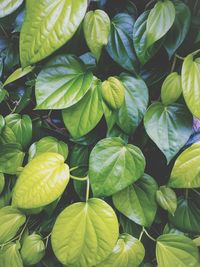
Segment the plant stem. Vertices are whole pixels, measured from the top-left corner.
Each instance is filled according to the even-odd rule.
[[[139,238],[139,240],[140,242],[144,233],[144,226],[141,232]]]
[[[75,180],[82,181],[86,181],[88,178],[88,176],[82,177],[77,177],[70,174],[70,177]]]
[[[181,60],[184,60],[185,58],[177,54],[175,54],[175,57]]]
[[[200,192],[196,191],[198,190],[192,189],[192,191],[193,191],[199,196],[200,196]]]
[[[149,234],[143,226],[143,230],[144,232],[148,237],[150,239],[154,242],[156,242],[156,240],[150,235]]]
[[[177,59],[177,57],[175,55],[174,58],[171,69],[171,74],[174,70],[176,65]]]
[[[90,186],[89,177],[87,177],[87,182],[86,195],[86,202],[87,202],[89,198],[89,194]]]
[[[27,226],[30,219],[30,217],[28,217],[28,218],[21,232],[20,232],[18,241],[20,241],[25,230]]]

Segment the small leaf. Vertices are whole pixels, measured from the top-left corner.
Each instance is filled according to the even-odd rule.
[[[0,3],[0,18],[2,18],[14,12],[23,2],[23,0],[1,0]]]
[[[142,244],[139,240],[128,234],[123,234],[121,235],[120,235],[119,239],[111,254],[104,261],[97,265],[97,267],[111,267],[115,266],[132,267],[138,267],[144,258],[145,252],[144,248]]]
[[[108,105],[113,109],[119,109],[122,105],[124,101],[125,88],[119,79],[115,77],[109,77],[108,80],[104,81],[102,84],[102,94],[103,98]]]
[[[21,167],[23,162],[24,156],[25,155],[22,151],[21,149],[21,145],[17,144],[2,144],[4,145],[0,145],[0,171],[1,173],[12,174],[16,174],[18,171],[19,167]]]
[[[0,173],[0,196],[2,192],[3,192],[5,184],[5,178],[3,173]]]
[[[37,142],[33,143],[29,149],[29,161],[33,159],[35,157],[43,153],[48,152],[52,152],[56,153],[61,154],[64,158],[66,161],[68,154],[68,148],[67,144],[62,141],[59,140],[52,136],[48,136],[41,139]]]
[[[175,212],[177,207],[177,198],[175,192],[170,188],[165,186],[162,186],[157,190],[156,194],[156,198],[159,205],[165,210],[166,210],[173,215],[174,215]]]
[[[161,90],[161,98],[162,102],[164,105],[168,105],[173,103],[177,101],[180,96],[181,96],[182,92],[181,76],[176,72],[172,72],[174,73],[169,74],[164,81]]]
[[[125,69],[134,73],[136,73],[138,68],[138,64],[134,50],[133,43],[133,38],[132,33],[135,20],[129,15],[125,13],[118,13],[113,19],[111,25],[111,29],[108,44],[106,48],[108,53],[112,59]]]
[[[102,10],[97,10],[93,11],[89,11],[86,15],[84,19],[83,26],[84,33],[87,44],[91,51],[95,56],[97,60],[98,61],[100,57],[103,46],[107,45],[110,31],[110,20],[107,14]]]
[[[185,58],[183,63],[181,76],[182,78],[183,95],[187,105],[193,115],[200,119],[200,108],[199,110],[200,102],[200,70],[197,62],[193,61],[193,55],[191,54]]]
[[[193,241],[189,238],[182,235],[170,234],[165,234],[167,235],[162,235],[158,237],[156,247],[156,256],[158,264],[158,267],[164,267],[177,266],[186,267],[190,266],[195,267],[199,266],[199,256],[198,249]]]
[[[86,66],[79,59],[74,56],[70,55],[63,56],[58,56],[51,60],[43,69],[39,74],[36,81],[36,93],[37,109],[62,109],[67,108],[75,104],[80,101],[90,88],[92,81],[93,76],[91,72],[87,71]]]
[[[87,7],[87,0],[75,0],[77,1],[69,0],[39,0],[33,0],[27,1],[26,10],[26,15],[25,20],[22,27],[20,37],[20,56],[22,67],[26,67],[43,59],[50,55],[56,50],[66,43],[73,36],[81,22],[85,14]]]
[[[138,78],[135,78],[127,74],[121,74],[119,78],[125,88],[125,100],[123,103],[122,107],[119,109],[117,119],[117,123],[120,128],[127,134],[130,135],[134,133],[134,132],[141,122],[146,111],[148,105],[149,99],[148,89],[145,83],[142,79]]]
[[[45,254],[45,245],[40,235],[36,234],[33,234],[28,236],[24,239],[23,244],[21,250],[21,254],[23,261],[24,264],[28,266],[37,264],[38,263],[41,261]]]
[[[178,103],[169,105],[170,106],[165,106],[158,102],[151,105],[147,111],[144,118],[144,123],[146,131],[149,136],[155,143],[158,147],[164,154],[166,158],[168,163],[178,152],[185,144],[189,138],[192,132],[192,116],[187,110],[184,105]]]
[[[49,204],[61,196],[65,189],[69,181],[69,167],[64,162],[64,158],[59,154],[50,152],[46,152],[36,157],[25,166],[18,179],[13,192],[13,205],[22,208],[27,209],[31,209],[41,207]]]
[[[103,139],[96,144],[90,155],[89,166],[89,175],[93,192],[95,196],[108,196],[112,195],[125,188],[131,184],[135,181],[139,179],[144,172],[145,164],[145,159],[140,149],[137,147],[130,144],[125,144],[121,138],[117,137]]]
[[[169,30],[172,26],[174,22],[175,18],[175,8],[173,3],[169,0],[165,0],[163,1],[158,1],[150,12],[149,16],[148,16],[146,29],[147,33],[147,47],[149,47],[164,36]]]
[[[86,267],[94,266],[106,258],[111,252],[117,240],[119,232],[119,228],[117,218],[112,208],[105,202],[99,199],[89,199],[89,201],[85,203],[76,203],[69,206],[59,215],[53,228],[51,240],[53,250],[56,256],[64,265]]]
[[[158,187],[156,182],[150,175],[144,174],[137,182],[121,191],[113,196],[113,202],[116,208],[123,214],[131,220],[140,225],[150,227],[155,217],[157,209],[156,196],[156,191]]]
[[[180,155],[177,159],[172,170],[170,179],[169,184],[170,187],[177,188],[196,188],[200,187],[200,174],[199,170],[200,150],[200,142],[196,142],[198,143],[195,143],[184,151]]]
[[[1,244],[5,243],[13,238],[17,233],[21,226],[25,223],[26,219],[26,216],[19,211],[19,210],[11,206],[7,206],[0,209],[0,244]]]
[[[200,208],[199,199],[197,198],[192,198],[186,199],[182,196],[178,198],[178,203],[176,211],[174,215],[175,216],[169,216],[169,222],[177,228],[185,232],[187,232],[196,234],[200,234],[200,226],[199,222],[200,220]]]
[[[103,110],[101,102],[101,81],[95,78],[94,79],[91,87],[84,97],[76,104],[62,111],[62,116],[66,127],[74,139],[75,138],[79,138],[87,134],[93,129],[94,129],[103,116]]]
[[[174,3],[176,14],[174,22],[171,29],[168,32],[164,41],[164,46],[169,56],[170,59],[177,49],[178,49],[185,39],[189,29],[191,20],[191,13],[189,8],[183,1],[176,0]]]
[[[21,258],[19,250],[18,245],[17,243],[11,243],[3,247],[3,248],[0,252],[0,266],[13,267],[23,267],[23,263]]]
[[[4,86],[5,86],[25,76],[29,73],[33,71],[32,70],[35,68],[33,67],[29,66],[23,69],[21,68],[19,68],[12,73],[6,80],[3,85]]]

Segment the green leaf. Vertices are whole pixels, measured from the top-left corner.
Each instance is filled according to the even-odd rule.
[[[0,244],[2,244],[12,239],[17,233],[21,226],[25,223],[26,219],[26,216],[19,211],[19,210],[15,208],[10,206],[7,206],[0,209]]]
[[[67,144],[62,141],[59,140],[52,136],[47,136],[32,144],[30,148],[29,149],[29,161],[33,159],[35,157],[43,153],[48,152],[52,152],[56,153],[61,154],[64,158],[66,161],[68,154],[68,148]]]
[[[134,25],[133,34],[133,40],[134,46],[137,56],[141,63],[143,65],[149,61],[156,53],[159,49],[162,43],[163,42],[158,42],[149,47],[148,48],[147,37],[147,33],[146,28],[147,20],[149,13],[149,11],[146,11],[140,15],[136,21]]]
[[[182,148],[189,138],[192,132],[192,116],[187,110],[184,105],[176,103],[166,106],[158,102],[151,105],[147,111],[144,118],[144,123],[146,131],[149,136],[164,154],[166,158],[168,163],[178,152]]]
[[[0,115],[0,135],[5,125],[5,121],[2,115]]]
[[[91,87],[84,97],[76,104],[62,111],[62,116],[66,127],[72,136],[74,138],[78,138],[83,136],[87,134],[93,129],[94,129],[101,119],[103,115],[103,110],[101,102],[101,81],[95,78],[94,79]]]
[[[135,78],[127,74],[120,74],[120,79],[123,84],[125,88],[125,100],[122,106],[119,110],[117,119],[117,123],[120,128],[127,134],[129,135],[133,133],[142,121],[144,114],[146,111],[148,105],[149,99],[148,89],[145,83],[142,79],[138,78]]]
[[[177,49],[178,49],[185,39],[189,29],[191,20],[191,13],[189,7],[184,3],[182,1],[176,0],[174,3],[176,14],[174,22],[172,26],[172,27],[167,34],[164,42],[164,46],[169,56],[170,59]]]
[[[199,168],[200,152],[200,142],[197,142],[188,148],[183,152],[181,154],[177,159],[172,170],[170,179],[169,184],[170,187],[177,188],[196,188],[200,187],[200,172]]]
[[[162,85],[161,92],[161,98],[162,102],[164,105],[168,105],[173,103],[177,101],[180,96],[181,96],[182,92],[181,76],[176,72],[173,72],[167,76]]]
[[[131,220],[140,225],[149,227],[154,220],[156,213],[157,209],[156,196],[156,192],[158,187],[156,182],[150,175],[144,174],[137,182],[121,191],[113,196],[113,202],[116,208],[123,214]]]
[[[35,68],[33,67],[29,66],[23,69],[21,68],[19,68],[12,73],[6,80],[3,85],[4,86],[5,86],[25,76],[29,73],[33,71],[32,70]]]
[[[172,26],[174,22],[175,18],[175,8],[173,3],[169,0],[166,0],[162,1],[158,1],[150,12],[147,21],[146,29],[147,33],[147,47],[149,47],[164,36],[169,30]]]
[[[87,7],[87,0],[75,0],[77,1],[69,0],[32,0],[28,0],[26,7],[26,15],[25,20],[22,27],[20,37],[20,55],[21,63],[23,68],[39,61],[45,58],[50,55],[56,50],[66,43],[73,36],[82,20],[85,14]]]
[[[102,96],[104,100],[108,105],[111,109],[118,109],[123,105],[124,99],[125,89],[123,85],[119,79],[115,77],[109,77],[107,80],[102,83]]]
[[[3,130],[1,136],[3,144],[4,143],[12,144],[13,143],[17,143],[21,145],[23,149],[25,149],[30,145],[32,137],[32,123],[31,118],[27,115],[11,114],[5,117],[5,119],[6,125]]]
[[[199,199],[197,198],[192,198],[186,199],[182,197],[178,197],[178,205],[175,213],[174,216],[169,216],[169,221],[176,227],[181,230],[185,232],[188,232],[196,234],[200,234],[200,223],[199,225],[200,217],[200,208]]]
[[[145,159],[140,149],[137,147],[130,144],[126,144],[120,137],[114,137],[110,138],[103,139],[96,144],[90,155],[89,166],[89,174],[92,190],[95,196],[108,196],[112,195],[125,188],[135,181],[139,179],[144,172],[145,164]]]
[[[0,266],[13,267],[23,267],[23,263],[20,255],[19,248],[17,243],[11,243],[7,245],[0,251]]]
[[[25,166],[18,179],[13,192],[13,205],[22,208],[27,209],[31,209],[41,207],[49,204],[61,196],[65,189],[69,181],[69,167],[64,162],[64,158],[59,154],[50,152],[46,152],[36,157]]]
[[[195,267],[199,266],[199,256],[198,249],[193,241],[189,238],[181,235],[171,234],[165,234],[167,235],[162,235],[157,239],[156,250],[156,256],[158,264],[158,267],[167,267],[174,266],[189,267],[187,266]]]
[[[25,154],[23,153],[21,149],[21,145],[17,144],[2,144],[4,145],[0,145],[0,172],[8,174],[15,174],[19,171],[18,170],[22,165],[24,157]]]
[[[111,254],[104,261],[100,263],[97,267],[111,267],[115,266],[132,267],[138,267],[144,258],[145,252],[144,248],[142,244],[139,240],[128,234],[123,234],[121,235],[120,235],[119,239]]]
[[[111,25],[111,30],[107,47],[106,48],[108,53],[112,59],[125,69],[132,72],[137,72],[138,65],[134,50],[133,43],[133,38],[132,34],[134,23],[134,19],[129,15],[125,13],[118,13],[113,19]]]
[[[166,210],[173,215],[174,215],[175,212],[177,207],[177,199],[176,194],[171,188],[164,186],[160,186],[156,193],[156,198],[159,205],[165,210]]]
[[[0,196],[2,192],[3,192],[5,184],[5,178],[3,173],[0,173]]]
[[[200,108],[199,110],[200,102],[200,70],[198,66],[198,63],[193,60],[193,55],[191,54],[185,58],[182,68],[182,72],[181,75],[182,79],[183,95],[187,105],[193,115],[200,119]]]
[[[97,60],[98,61],[100,57],[103,46],[107,45],[110,31],[110,20],[108,15],[102,10],[97,10],[93,11],[89,11],[86,15],[84,19],[83,26],[84,33],[87,44],[90,50],[95,56]]]
[[[0,0],[0,18],[2,18],[14,12],[23,2],[23,0]]]
[[[112,208],[105,202],[99,199],[89,199],[89,201],[85,203],[76,203],[69,206],[59,215],[53,228],[51,240],[53,250],[56,256],[64,265],[86,267],[94,266],[106,258],[111,252],[117,240],[119,232],[119,228],[117,218]]]
[[[24,264],[28,266],[36,264],[40,262],[44,256],[45,254],[45,245],[40,235],[36,234],[33,234],[28,236],[24,239],[23,244],[21,250],[21,254],[23,261]]]
[[[75,104],[80,101],[90,88],[92,81],[93,77],[91,72],[87,71],[86,66],[79,59],[74,56],[70,55],[63,56],[58,56],[51,60],[38,75],[36,83],[36,93],[37,109],[62,109],[67,108]]]

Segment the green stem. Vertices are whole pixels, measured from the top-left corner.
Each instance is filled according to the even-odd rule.
[[[144,233],[144,226],[141,232],[139,238],[139,240],[140,242]]]
[[[149,234],[143,226],[143,230],[144,232],[148,237],[150,239],[154,242],[156,242],[156,240],[150,235]]]
[[[194,56],[199,53],[200,53],[200,49],[197,50],[192,53],[190,53]]]
[[[176,65],[177,59],[177,57],[175,55],[174,58],[171,69],[171,74],[174,70]]]
[[[18,240],[20,241],[25,230],[27,226],[30,219],[30,218],[29,216],[22,230],[19,235],[19,239]]]
[[[89,176],[81,177],[77,177],[70,174],[70,177],[75,180],[82,181],[86,181],[88,177]]]
[[[86,202],[87,202],[89,198],[89,194],[90,186],[89,177],[87,178],[87,182],[86,195]]]
[[[177,54],[175,54],[175,57],[181,60],[184,60],[185,58]]]
[[[192,189],[192,191],[193,191],[199,196],[200,196],[200,192],[196,191],[198,190]]]

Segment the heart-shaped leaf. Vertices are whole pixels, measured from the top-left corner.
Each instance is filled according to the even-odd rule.
[[[144,248],[142,244],[139,240],[128,234],[123,234],[121,235],[120,235],[119,239],[111,254],[104,261],[100,263],[97,267],[111,267],[115,266],[132,267],[138,267],[144,258],[145,252]]]
[[[156,198],[159,205],[165,210],[166,210],[173,215],[174,215],[175,212],[177,207],[177,200],[176,193],[170,188],[165,186],[161,186],[159,189],[156,193]]]
[[[56,153],[46,152],[36,157],[25,166],[18,179],[13,192],[13,205],[22,208],[27,209],[31,209],[41,207],[49,204],[58,198],[62,194],[66,187],[69,181],[69,167],[64,163],[64,159],[61,155]]]
[[[200,154],[200,142],[197,142],[188,148],[183,152],[181,154],[177,159],[171,173],[170,181],[169,182],[169,186],[175,188],[196,188],[200,187],[200,170],[199,166]]]
[[[144,123],[146,131],[150,138],[155,142],[158,147],[164,154],[166,158],[168,163],[178,152],[182,148],[189,138],[191,134],[192,130],[192,116],[187,110],[184,105],[176,103],[166,106],[158,102],[151,105],[147,111],[144,118]]]
[[[131,220],[140,225],[149,227],[152,223],[155,217],[157,209],[156,196],[156,192],[158,187],[157,184],[153,178],[146,174],[144,174],[137,182],[121,191],[113,196],[113,201],[116,208],[123,214]]]
[[[90,155],[89,166],[89,175],[93,192],[95,196],[109,196],[114,194],[128,186],[135,181],[139,179],[144,172],[145,164],[145,159],[140,149],[137,147],[130,144],[125,144],[121,138],[114,137],[110,138],[103,139],[96,144]]]
[[[77,57],[70,55],[64,56],[63,54],[62,56],[58,56],[51,60],[38,75],[36,83],[36,93],[37,109],[62,109],[67,108],[77,103],[87,92],[90,88],[92,81],[93,76],[91,72],[87,71],[86,66]]]
[[[69,206],[59,215],[53,228],[51,241],[54,252],[57,258],[65,265],[71,266],[69,265],[84,267],[89,267],[94,266],[106,258],[111,252],[117,240],[119,232],[119,228],[117,218],[112,208],[105,202],[99,199],[89,199],[89,201],[85,203],[76,203]]]
[[[32,0],[26,2],[26,15],[25,20],[22,27],[20,37],[20,56],[22,67],[25,67],[37,62],[45,58],[51,54],[56,50],[66,43],[73,35],[76,31],[84,16],[87,8],[87,0],[75,0],[77,1],[69,0]]]

